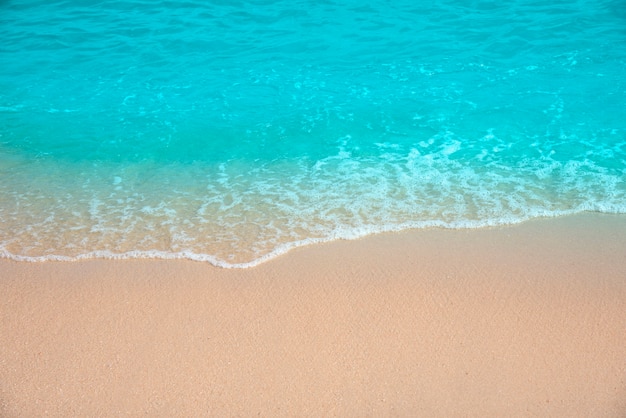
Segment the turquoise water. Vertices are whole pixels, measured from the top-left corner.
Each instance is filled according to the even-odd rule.
[[[0,0],[0,255],[18,260],[75,259],[90,257],[154,257],[204,260],[225,267],[250,267],[296,246],[335,239],[354,238],[383,231],[430,227],[472,228],[515,223],[539,216],[556,216],[585,211],[626,213],[626,8],[623,1],[370,1],[211,1],[151,2],[143,0],[77,1]]]

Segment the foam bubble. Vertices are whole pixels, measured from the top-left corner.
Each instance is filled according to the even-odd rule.
[[[483,156],[479,165],[457,160],[448,149],[459,147],[453,135],[426,156],[415,148],[384,147],[378,156],[330,156],[317,161],[301,160],[262,165],[234,163],[153,166],[148,163],[123,167],[83,164],[53,175],[60,168],[52,161],[38,174],[30,169],[12,176],[11,181],[0,186],[3,203],[0,213],[3,228],[0,234],[0,256],[17,260],[33,261],[54,260],[76,260],[95,257],[114,258],[183,258],[207,262],[220,267],[251,267],[300,246],[340,239],[355,239],[371,234],[417,228],[477,228],[518,223],[535,217],[558,216],[586,211],[626,213],[626,189],[623,170],[608,168],[588,159],[561,162],[555,159],[519,159],[515,166],[505,165],[493,155]],[[140,173],[152,173],[148,182]],[[19,184],[32,186],[20,189]]]

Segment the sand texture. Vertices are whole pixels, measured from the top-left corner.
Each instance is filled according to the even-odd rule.
[[[478,230],[418,230],[301,248],[252,269],[226,270],[198,262],[146,260],[26,263],[0,260],[0,417],[82,416],[447,416],[502,416],[626,417],[626,216],[586,214],[553,219],[534,220],[517,226]]]

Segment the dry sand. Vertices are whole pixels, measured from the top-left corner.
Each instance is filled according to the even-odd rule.
[[[626,216],[586,214],[555,219],[537,220],[512,227],[465,231],[425,230],[383,235],[302,248],[257,267],[244,270],[226,270],[195,262],[146,260],[25,263],[0,260],[0,415],[4,417],[83,416],[542,416],[626,417]]]

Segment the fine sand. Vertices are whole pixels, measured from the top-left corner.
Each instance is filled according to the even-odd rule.
[[[26,263],[0,260],[0,417],[83,416],[446,416],[503,416],[626,417],[626,216],[586,214],[552,219],[533,220],[517,226],[477,230],[418,230],[301,248],[252,269],[227,270],[196,262],[145,260]]]

